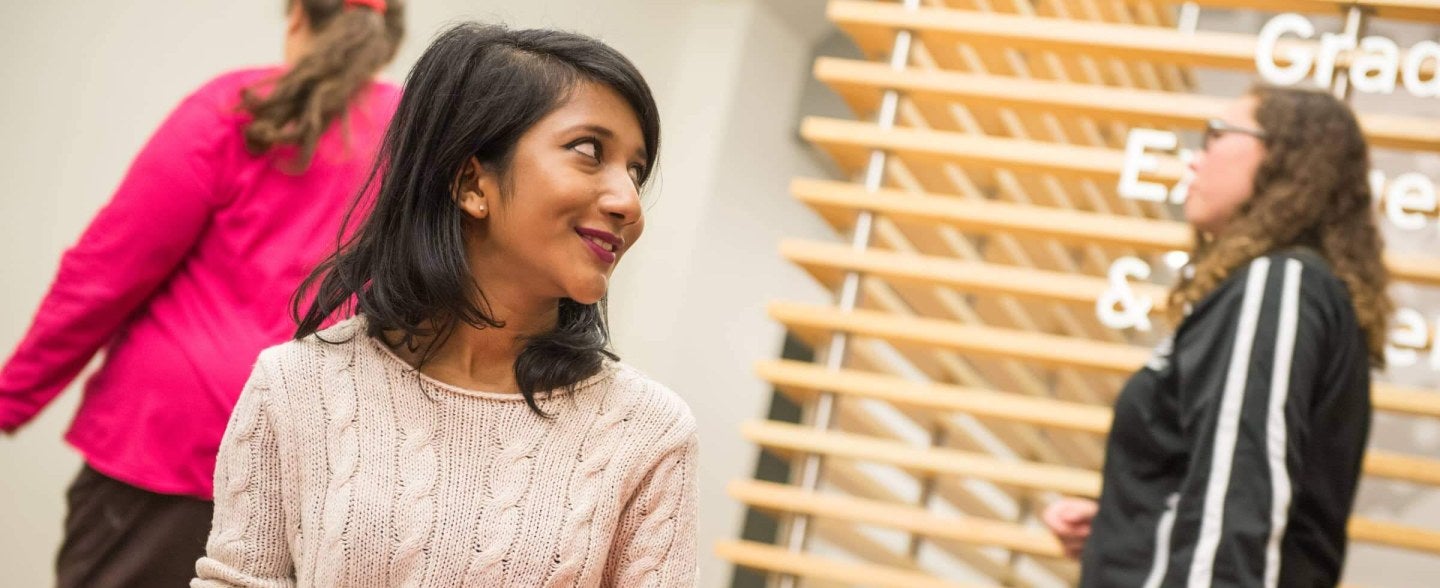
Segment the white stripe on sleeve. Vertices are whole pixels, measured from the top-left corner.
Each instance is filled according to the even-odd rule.
[[[1222,529],[1225,501],[1232,469],[1242,403],[1249,373],[1250,357],[1270,266],[1269,258],[1261,257],[1251,262],[1230,364],[1226,376],[1212,451],[1212,462],[1205,495],[1200,531],[1188,577],[1188,588],[1210,588],[1213,575],[1214,561]]]
[[[1267,411],[1266,438],[1272,493],[1271,532],[1266,548],[1264,586],[1273,588],[1278,585],[1280,543],[1287,526],[1292,487],[1287,468],[1287,426],[1284,409],[1289,395],[1289,384],[1298,325],[1298,302],[1303,266],[1299,260],[1291,259],[1286,261],[1275,353],[1274,367]]]
[[[1175,519],[1177,514],[1178,493],[1173,493],[1167,497],[1165,510],[1157,521],[1156,532],[1155,551],[1152,562],[1152,567],[1142,588],[1160,588],[1169,566],[1170,543]]]

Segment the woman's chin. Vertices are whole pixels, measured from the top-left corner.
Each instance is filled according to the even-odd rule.
[[[583,286],[569,289],[569,297],[576,302],[582,304],[592,304],[596,303],[604,298],[608,290],[608,278],[601,278],[597,283],[591,284],[586,284]]]
[[[1183,209],[1183,216],[1187,223],[1193,227],[1205,231],[1204,226],[1209,224],[1208,216],[1201,207],[1187,204]]]
[[[572,296],[571,299],[577,303],[584,305],[592,305],[603,299],[603,295],[601,296]]]
[[[1185,216],[1187,222],[1192,228],[1204,233],[1215,234],[1224,223],[1218,221],[1211,216],[1200,214],[1187,214]]]

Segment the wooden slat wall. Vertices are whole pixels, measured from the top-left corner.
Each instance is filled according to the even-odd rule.
[[[850,350],[841,369],[779,359],[757,365],[757,375],[803,406],[822,394],[835,397],[835,418],[829,428],[764,421],[747,423],[740,434],[764,450],[786,459],[823,456],[818,488],[745,480],[729,486],[733,499],[784,520],[801,515],[811,522],[809,548],[801,552],[745,541],[724,541],[716,551],[734,564],[788,577],[805,586],[1029,586],[1074,581],[1078,570],[1035,519],[1035,511],[1059,494],[1095,496],[1112,400],[1125,378],[1146,359],[1158,333],[1110,330],[1095,319],[1095,302],[1108,286],[1105,270],[1120,256],[1139,256],[1159,268],[1162,253],[1189,248],[1192,233],[1167,205],[1123,199],[1115,189],[1130,128],[1197,130],[1229,100],[1195,93],[1191,67],[1253,70],[1255,34],[1177,31],[1172,18],[1177,6],[1155,0],[923,0],[918,10],[881,0],[832,0],[826,15],[865,52],[865,60],[820,58],[813,73],[851,105],[856,119],[808,118],[801,123],[801,136],[833,157],[846,179],[796,179],[790,191],[844,237],[863,212],[874,215],[873,236],[863,251],[837,242],[786,241],[779,253],[837,293],[847,273],[862,276],[856,310],[777,301],[768,309],[771,317],[822,352],[834,333],[849,333]],[[1201,7],[1335,15],[1356,4],[1378,18],[1440,24],[1440,0],[1198,0]],[[1372,146],[1440,153],[1440,120],[1360,112]],[[1440,556],[1440,525],[1357,519],[1351,521],[1351,541]],[[1440,460],[1372,449],[1364,465],[1366,478],[1440,487]],[[1440,420],[1440,394],[1381,382],[1373,390],[1377,412]],[[1440,259],[1386,255],[1395,280],[1427,287],[1440,286]],[[898,71],[885,62],[899,30],[915,34],[907,65]],[[883,187],[868,190],[859,178],[875,150],[886,152]],[[1159,169],[1143,179],[1174,184],[1184,169],[1178,158],[1159,155]],[[1153,298],[1152,321],[1163,325],[1164,286],[1135,283],[1135,292]],[[887,89],[900,93],[893,127],[873,122]],[[964,582],[949,571],[964,568]]]

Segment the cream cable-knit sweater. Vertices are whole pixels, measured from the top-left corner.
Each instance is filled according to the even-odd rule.
[[[232,415],[221,447],[216,474],[214,524],[192,588],[235,586],[278,587],[462,586],[479,587],[692,587],[696,580],[696,423],[680,397],[627,365],[608,362],[602,372],[540,404],[554,419],[537,417],[518,395],[464,390],[424,377],[365,334],[363,318],[357,317],[320,334],[336,346],[310,338],[264,351]]]

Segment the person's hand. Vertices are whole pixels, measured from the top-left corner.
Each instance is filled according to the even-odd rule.
[[[1098,510],[1098,503],[1090,499],[1064,497],[1048,505],[1042,514],[1041,520],[1058,538],[1067,556],[1074,559],[1078,559],[1091,532],[1091,524]]]

